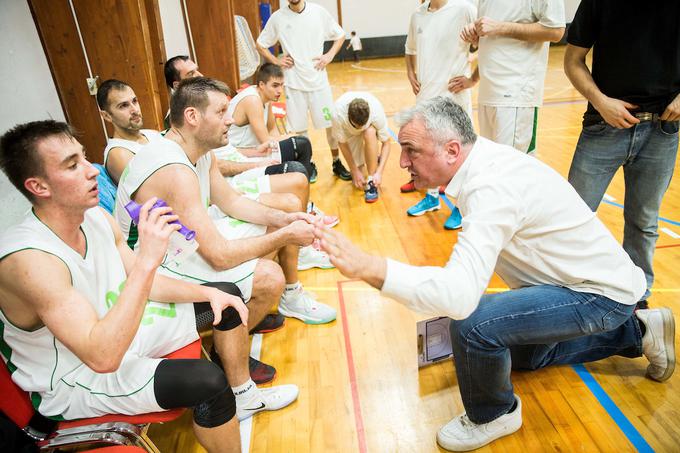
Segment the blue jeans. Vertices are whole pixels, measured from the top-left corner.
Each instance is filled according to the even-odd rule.
[[[678,122],[648,122],[640,123],[628,129],[616,129],[603,122],[583,127],[569,171],[569,181],[592,211],[596,211],[611,180],[618,169],[623,165],[625,185],[623,247],[636,265],[644,271],[648,289],[642,299],[648,298],[654,279],[652,263],[657,238],[658,216],[661,202],[672,178],[678,147]]]
[[[463,403],[469,419],[478,424],[489,422],[508,412],[514,403],[514,394],[510,376],[512,368],[533,370],[554,364],[569,364],[593,361],[615,355],[638,357],[642,354],[640,325],[633,313],[635,306],[622,304],[600,295],[581,293],[566,288],[546,285],[523,288],[502,293],[482,296],[477,309],[465,320],[451,320],[450,329],[457,378]]]

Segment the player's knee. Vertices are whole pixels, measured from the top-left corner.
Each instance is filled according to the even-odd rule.
[[[199,426],[206,428],[212,428],[223,425],[232,419],[236,413],[236,406],[235,399],[224,373],[218,367],[213,365],[212,372],[201,375],[200,384],[210,396],[195,406],[193,415],[195,423]]]
[[[302,210],[302,202],[300,198],[296,195],[292,193],[281,193],[276,195],[278,195],[278,199],[277,201],[279,209],[280,209],[286,212],[297,212]]]
[[[228,331],[238,327],[242,324],[242,321],[239,314],[236,309],[230,306],[226,308],[222,311],[222,316],[221,320],[214,328],[221,331]],[[236,296],[244,300],[242,293],[236,284],[229,282],[215,282],[204,285],[207,286],[211,286],[231,295]]]
[[[284,169],[284,173],[289,174],[294,177],[298,180],[302,181],[303,184],[307,184],[309,175],[307,170],[305,166],[301,162],[295,161],[286,162],[286,168]]]
[[[268,300],[277,299],[282,294],[285,283],[285,278],[281,267],[273,261],[264,259],[259,259],[256,267],[253,284],[253,294],[261,300]]]

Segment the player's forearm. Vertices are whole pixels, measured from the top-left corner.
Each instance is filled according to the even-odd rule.
[[[217,162],[218,168],[220,172],[223,176],[234,176],[239,174],[243,172],[259,166],[259,163],[255,162],[236,162],[220,159]]]
[[[554,28],[546,27],[539,23],[524,24],[520,23],[504,22],[500,26],[498,35],[528,42],[559,42],[564,33],[564,28]]]
[[[153,282],[150,294],[149,299],[159,302],[174,303],[187,303],[207,301],[209,288],[191,283],[172,278],[156,273]]]
[[[415,76],[416,72],[415,70],[416,64],[416,55],[414,55],[406,54],[406,60],[407,74],[410,76]]]
[[[354,160],[351,152],[347,143],[339,142],[338,144],[341,152],[351,171],[352,170],[356,168],[356,164]]]
[[[257,50],[263,58],[269,62],[274,64],[279,65],[280,63],[277,57],[273,55],[271,51],[267,48],[263,47],[258,44],[256,44]]]
[[[268,207],[243,196],[232,199],[227,206],[218,205],[223,211],[232,217],[244,221],[255,224],[275,227],[280,228],[288,224],[286,212]]]
[[[276,251],[291,242],[291,238],[286,229],[281,229],[264,235],[250,238],[225,241],[220,247],[206,247],[206,254],[202,254],[203,258],[214,268],[219,271],[230,269],[250,260],[266,256]],[[199,248],[199,252],[204,251]]]
[[[342,37],[335,41],[334,42],[334,43],[327,53],[331,60],[335,57],[340,50],[344,41],[344,37]]]

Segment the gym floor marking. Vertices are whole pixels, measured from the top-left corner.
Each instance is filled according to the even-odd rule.
[[[307,288],[311,290],[337,290],[341,317],[351,391],[357,438],[360,453],[367,453],[366,439],[355,367],[349,331],[349,326],[344,299],[344,291],[364,292],[377,290],[373,288],[344,288],[343,284],[361,281],[356,279],[337,281],[337,288],[325,287]],[[570,365],[574,371],[583,381],[617,426],[636,449],[640,452],[653,452],[654,450],[609,396],[595,378],[586,368],[583,364]],[[653,289],[654,292],[680,292],[680,288]],[[507,291],[509,288],[488,288],[486,292],[498,292]]]

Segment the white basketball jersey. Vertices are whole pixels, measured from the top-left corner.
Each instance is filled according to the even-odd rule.
[[[25,249],[37,249],[53,255],[62,260],[70,272],[73,286],[93,307],[99,318],[103,318],[116,303],[125,283],[127,276],[115,242],[111,226],[102,209],[97,207],[87,210],[81,228],[86,240],[86,252],[84,257],[66,244],[31,211],[22,223],[8,230],[0,243],[0,259]],[[58,415],[67,412],[70,392],[88,383],[80,381],[86,375],[91,375],[91,370],[44,326],[34,331],[27,331],[12,325],[0,310],[0,343],[3,357],[14,380],[23,390],[30,392],[34,407],[45,415]],[[149,301],[135,337],[127,353],[147,357],[159,357],[182,347],[198,338],[195,328],[195,318],[192,304],[168,304]]]
[[[255,148],[260,144],[250,125],[246,124],[242,126],[232,124],[229,128],[228,135],[230,144],[237,148]],[[251,85],[241,91],[230,101],[228,109],[228,115],[233,116],[236,109],[241,100],[250,96],[256,96],[258,101],[261,102],[255,86]],[[264,124],[267,125],[269,105],[268,103],[264,105]]]

